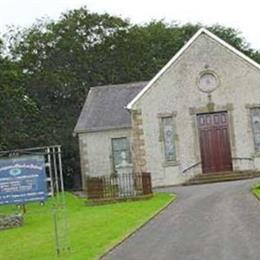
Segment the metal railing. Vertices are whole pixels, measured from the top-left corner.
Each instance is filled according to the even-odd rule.
[[[242,162],[247,162],[247,167],[249,170],[253,170],[255,169],[254,160],[253,158],[249,157],[232,157],[232,161],[236,161],[240,164],[244,163]],[[197,162],[186,168],[182,171],[182,174],[185,175],[190,171],[195,169],[195,168],[201,164],[201,161],[200,161],[198,162]]]
[[[188,171],[192,170],[196,167],[201,164],[201,161],[199,161],[186,168],[182,171],[182,174],[185,175]]]
[[[138,173],[134,174],[125,174],[109,175],[93,177],[87,177],[86,179],[87,195],[89,199],[107,199],[126,198],[130,198],[139,196],[152,194],[152,190],[151,175],[150,173]]]
[[[232,157],[232,160],[246,160],[253,161],[254,159],[250,157]]]

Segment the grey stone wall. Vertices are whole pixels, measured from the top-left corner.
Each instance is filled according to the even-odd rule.
[[[81,168],[83,188],[84,190],[86,189],[85,182],[85,176],[89,175],[90,176],[95,176],[108,175],[113,173],[112,154],[112,146],[111,139],[114,138],[127,137],[130,141],[130,147],[131,145],[131,129],[127,128],[123,129],[116,129],[112,130],[95,132],[87,133],[79,133],[79,141],[81,164]]]
[[[3,230],[18,227],[23,225],[23,216],[21,215],[0,215],[0,230]]]
[[[251,123],[249,115],[249,107],[256,104],[260,105],[260,71],[255,67],[214,40],[203,33],[193,43],[179,58],[153,85],[142,97],[135,105],[132,109],[142,111],[142,122],[145,146],[145,154],[147,170],[152,172],[153,182],[154,186],[178,184],[183,182],[191,176],[181,174],[183,170],[201,160],[200,153],[196,117],[196,113],[209,112],[227,111],[229,119],[229,132],[231,144],[232,158],[253,158],[253,163],[233,159],[233,165],[235,170],[245,170],[255,168],[260,170],[260,157],[255,153],[252,132]],[[175,118],[176,130],[178,136],[176,165],[165,165],[162,150],[161,143],[158,141],[160,133],[158,118],[157,117],[159,113],[170,113],[174,111],[178,113]],[[199,75],[206,70],[214,71],[219,80],[219,86],[210,96],[200,91],[197,85]],[[202,172],[201,167],[197,167],[193,174],[197,174]]]

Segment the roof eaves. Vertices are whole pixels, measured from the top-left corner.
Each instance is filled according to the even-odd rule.
[[[73,133],[74,136],[78,134],[87,133],[91,133],[105,131],[117,130],[124,129],[130,129],[131,127],[131,125],[122,125],[120,126],[111,126],[99,127],[87,129],[81,130],[75,130]]]

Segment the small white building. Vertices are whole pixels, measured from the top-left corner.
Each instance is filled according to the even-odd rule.
[[[250,171],[260,170],[260,65],[255,62],[210,32],[205,29],[200,29],[151,81],[91,88],[74,131],[79,137],[81,164],[83,182],[86,175],[94,176],[114,173],[117,165],[121,163],[121,155],[123,151],[129,163],[133,164],[134,172],[149,171],[152,175],[153,186],[180,184],[198,174],[208,174],[217,172]]]

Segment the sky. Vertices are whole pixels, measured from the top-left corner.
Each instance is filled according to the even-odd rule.
[[[260,0],[214,0],[216,1],[208,0],[0,0],[0,31],[3,32],[6,30],[6,25],[29,26],[38,18],[47,17],[57,20],[61,13],[67,10],[81,7],[85,5],[91,11],[101,13],[107,12],[112,15],[118,15],[124,18],[129,18],[132,22],[139,23],[143,23],[148,22],[153,19],[164,19],[168,22],[175,21],[182,23],[191,22],[195,23],[200,22],[207,25],[217,24],[216,23],[232,27],[239,30],[253,48],[260,49]]]

